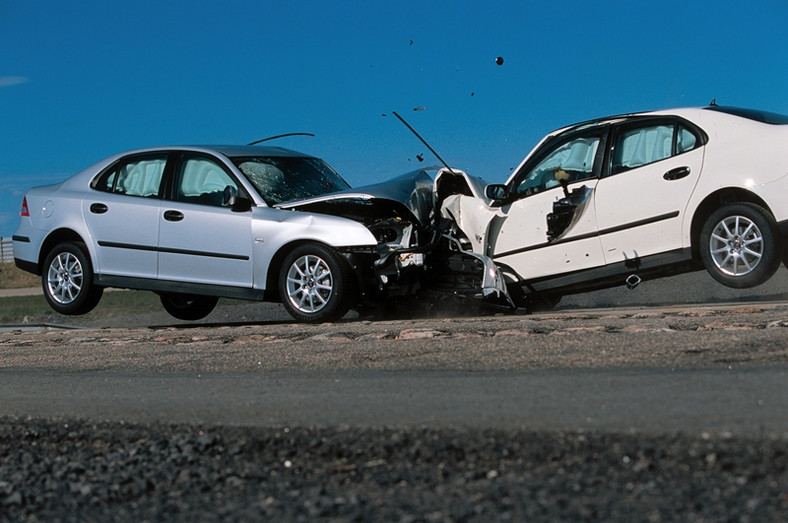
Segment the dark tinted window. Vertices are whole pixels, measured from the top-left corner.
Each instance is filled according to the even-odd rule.
[[[721,112],[741,117],[769,124],[780,125],[784,125],[788,124],[788,116],[786,115],[764,111],[743,108],[723,106],[709,106],[704,109]]]

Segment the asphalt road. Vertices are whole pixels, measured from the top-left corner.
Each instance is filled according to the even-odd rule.
[[[350,320],[334,324],[300,325],[287,322],[256,322],[99,329],[20,329],[0,335],[2,362],[0,372],[0,415],[60,417],[132,422],[181,422],[213,425],[407,427],[427,426],[493,428],[631,430],[652,433],[681,431],[759,435],[788,433],[788,395],[783,390],[788,367],[788,305],[784,301],[752,304],[724,304],[663,307],[569,310],[521,316],[505,315],[377,321]]]
[[[541,430],[589,430],[617,432],[662,433],[685,432],[758,436],[788,432],[788,396],[785,392],[788,365],[765,368],[683,370],[657,369],[617,370],[604,369],[460,372],[424,371],[278,371],[234,374],[218,373],[198,376],[187,374],[126,374],[113,372],[65,373],[0,371],[1,414],[134,422],[184,423],[203,425],[280,427],[343,426],[378,428],[436,427]]]

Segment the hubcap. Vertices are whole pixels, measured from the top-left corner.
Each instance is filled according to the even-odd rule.
[[[743,216],[731,216],[725,218],[716,225],[711,234],[709,247],[712,259],[718,268],[723,272],[732,276],[743,276],[753,271],[759,263],[763,255],[764,243],[761,232],[754,222]]]
[[[48,293],[58,304],[67,305],[73,302],[79,295],[83,285],[83,269],[77,257],[68,252],[62,252],[53,259],[48,269],[47,279]]]
[[[326,307],[333,290],[333,279],[330,269],[324,260],[314,255],[306,255],[297,259],[290,267],[287,274],[287,292],[290,303],[298,310],[305,313],[315,313]]]

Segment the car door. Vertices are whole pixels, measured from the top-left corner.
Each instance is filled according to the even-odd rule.
[[[489,252],[497,263],[513,269],[522,280],[527,280],[585,269],[605,264],[604,258],[596,230],[596,219],[592,196],[598,182],[598,174],[601,168],[606,132],[604,128],[595,127],[560,137],[545,144],[542,151],[537,151],[509,183],[508,191],[513,201],[501,207],[497,216],[491,220],[487,234]],[[555,214],[562,201],[568,202],[575,201],[576,205],[572,204],[566,222],[559,232],[548,227],[548,217]]]
[[[251,211],[237,212],[222,203],[225,188],[229,186],[239,190],[239,186],[230,173],[218,159],[194,153],[185,153],[180,156],[174,174],[170,197],[163,202],[159,215],[158,276],[160,280],[240,287],[252,287],[252,254]]]
[[[159,213],[161,184],[168,158],[166,152],[125,157],[108,168],[93,182],[90,196],[83,200],[83,214],[95,248],[94,270],[99,274],[151,279],[155,279],[157,271],[157,247],[159,231]]]
[[[619,125],[613,131],[608,167],[596,189],[595,200],[600,237],[607,264],[625,261],[630,263],[643,257],[660,253],[678,252],[682,247],[682,226],[688,201],[697,182],[703,163],[703,138],[701,133],[676,119],[641,119]]]

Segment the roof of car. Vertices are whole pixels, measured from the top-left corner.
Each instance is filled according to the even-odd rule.
[[[288,157],[312,157],[314,156],[285,148],[269,146],[249,145],[179,145],[175,146],[162,146],[145,148],[127,151],[120,153],[114,156],[125,156],[131,154],[164,151],[192,151],[218,153],[228,157],[246,157],[265,156]]]
[[[285,157],[312,157],[306,154],[285,148],[269,146],[247,145],[220,145],[218,146],[207,146],[204,148],[213,150],[230,157],[274,156]]]

